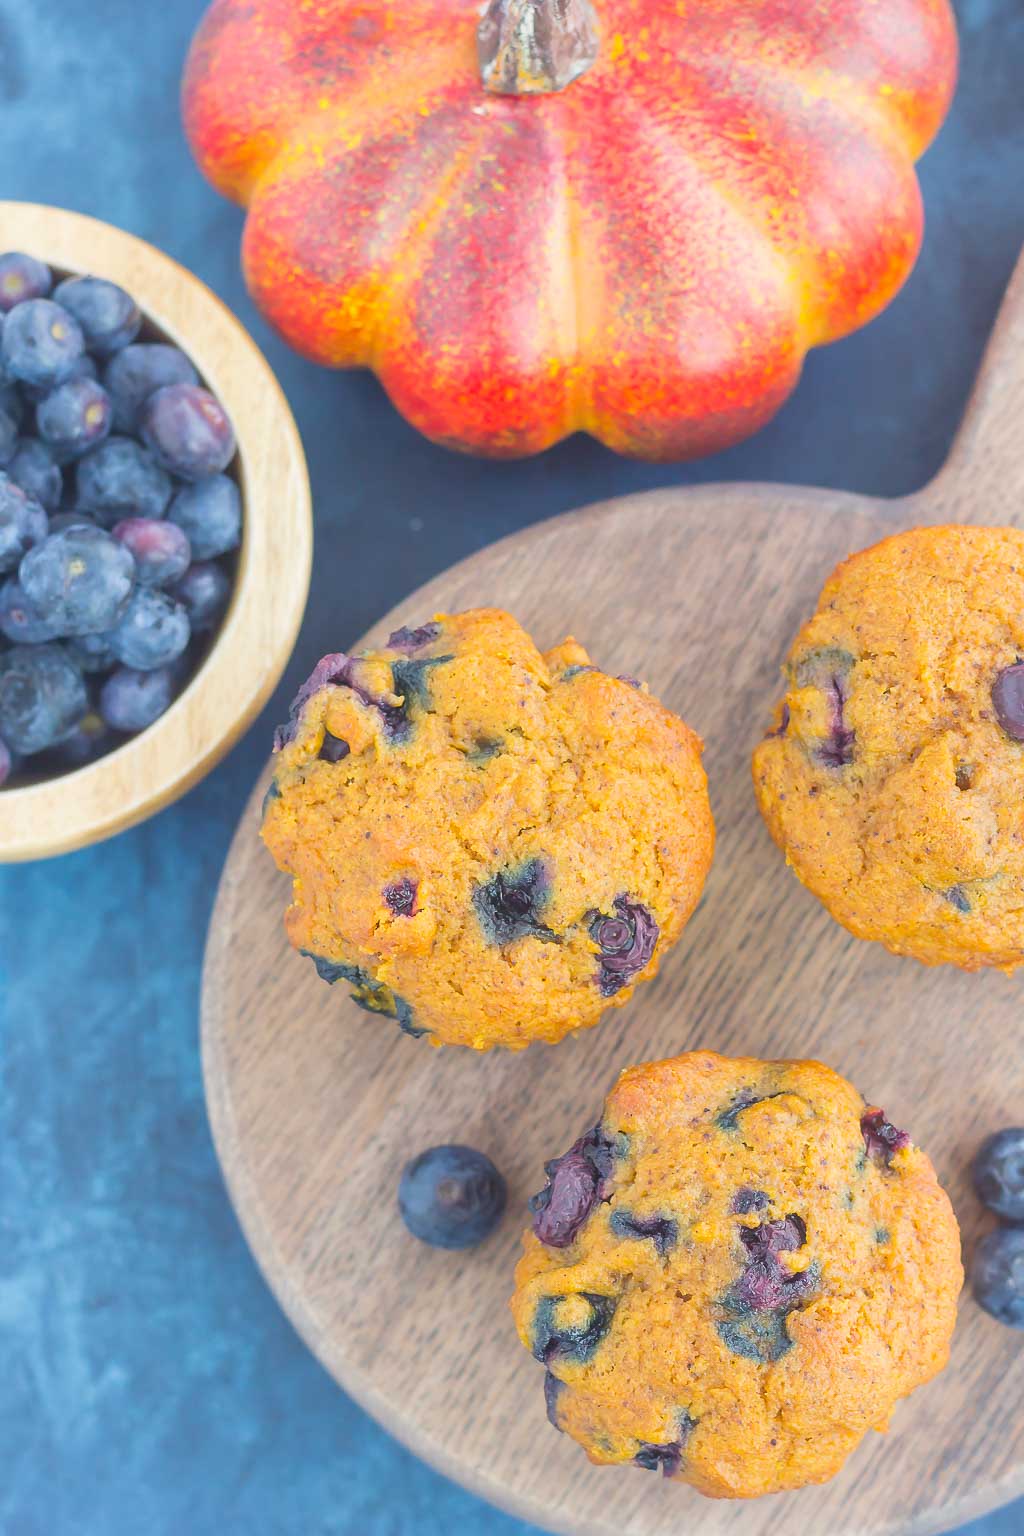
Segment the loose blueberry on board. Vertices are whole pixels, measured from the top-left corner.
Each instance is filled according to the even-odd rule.
[[[506,1182],[491,1159],[472,1148],[460,1145],[443,1145],[428,1149],[406,1164],[399,1183],[398,1202],[402,1218],[411,1233],[426,1244],[450,1250],[465,1249],[481,1242],[498,1226],[506,1204]]]
[[[590,925],[590,935],[601,951],[597,983],[603,996],[612,996],[631,981],[651,960],[659,937],[659,925],[647,907],[623,893],[614,899],[615,916],[595,912]]]
[[[222,567],[212,562],[201,561],[193,563],[182,577],[171,589],[171,594],[186,610],[193,633],[198,634],[210,629],[218,622],[226,606],[230,590],[230,582]]]
[[[188,481],[197,481],[223,471],[234,456],[236,443],[230,420],[220,403],[209,391],[193,384],[174,384],[161,387],[146,400],[139,417],[139,428],[142,438],[162,467]]]
[[[991,689],[993,704],[998,722],[1004,732],[1014,740],[1024,742],[1024,661],[1018,661],[998,672]]]
[[[173,481],[142,445],[127,437],[114,435],[83,456],[76,467],[75,488],[77,504],[107,527],[128,516],[159,518],[165,514],[173,492]]]
[[[5,473],[0,472],[0,572],[13,571],[27,551],[44,540],[47,534],[47,522],[45,510],[38,501],[27,493]]]
[[[982,1238],[975,1248],[971,1269],[972,1288],[977,1302],[997,1320],[1014,1328],[1024,1328],[1024,1227],[1000,1226]]]
[[[167,667],[141,671],[123,667],[112,672],[102,686],[99,699],[99,710],[104,721],[115,730],[126,733],[136,733],[149,726],[167,710],[173,697],[174,689],[172,673]]]
[[[975,1158],[973,1169],[975,1188],[982,1202],[1003,1219],[1012,1222],[1024,1222],[1024,1128],[1015,1127],[1001,1130],[988,1138],[981,1146]]]
[[[101,442],[110,431],[112,416],[111,402],[107,393],[99,383],[87,377],[78,377],[59,385],[42,399],[36,410],[36,425],[40,437],[61,460],[74,459]]]
[[[82,674],[58,645],[19,646],[0,655],[0,736],[17,754],[32,755],[55,745],[69,735],[88,708],[88,695]]]
[[[36,499],[47,512],[54,512],[59,505],[63,490],[63,479],[62,472],[51,449],[37,439],[25,437],[19,440],[14,454],[6,468],[8,476],[28,494]]]
[[[137,582],[143,586],[167,587],[181,578],[189,567],[191,556],[189,540],[182,528],[169,520],[138,517],[121,520],[112,529],[112,535],[128,549],[135,562]]]
[[[180,349],[163,343],[139,343],[130,345],[114,355],[104,371],[103,382],[113,400],[115,429],[120,432],[132,432],[137,429],[139,410],[157,389],[174,384],[198,384],[198,376],[192,363]]]
[[[35,388],[49,390],[69,379],[84,350],[84,338],[79,324],[67,310],[48,299],[33,299],[21,304],[9,313],[4,323],[0,353],[4,370],[8,376]]]
[[[109,355],[132,343],[140,328],[142,317],[138,306],[125,290],[113,282],[92,276],[77,276],[61,281],[53,297],[73,314],[81,327],[88,349],[102,355]]]
[[[190,637],[190,628],[185,608],[165,593],[153,587],[137,586],[116,626],[110,632],[110,644],[114,654],[125,667],[143,671],[166,667],[184,652]]]
[[[41,615],[27,596],[18,580],[12,576],[0,586],[0,631],[8,640],[17,645],[32,645],[47,642],[58,637],[60,628],[50,620]]]
[[[46,297],[52,289],[52,275],[48,266],[31,255],[13,251],[0,254],[0,312],[7,312],[30,299]]]
[[[21,585],[40,614],[58,625],[61,634],[71,636],[111,630],[125,612],[135,584],[134,562],[129,552],[101,528],[74,526],[52,535],[25,555],[19,570]]]
[[[241,502],[238,485],[226,475],[216,474],[185,487],[175,495],[167,514],[170,521],[178,525],[188,537],[195,559],[204,561],[236,549],[241,539],[242,515]]]

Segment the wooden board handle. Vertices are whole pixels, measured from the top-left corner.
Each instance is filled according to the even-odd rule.
[[[961,426],[944,468],[923,494],[930,506],[941,511],[943,519],[991,524],[1024,522],[1024,256],[1022,252],[1004,298]]]

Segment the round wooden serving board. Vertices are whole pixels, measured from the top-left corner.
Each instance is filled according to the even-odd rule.
[[[698,1047],[767,1057],[816,1056],[848,1075],[929,1150],[960,1214],[968,1250],[983,1222],[966,1176],[973,1147],[990,1129],[1024,1120],[1021,981],[924,967],[847,936],[787,871],[754,806],[749,755],[769,720],[784,652],[836,561],[891,531],[928,521],[1024,522],[1024,263],[1002,313],[966,422],[947,468],[927,490],[897,503],[764,485],[652,493],[584,510],[517,534],[437,578],[380,622],[368,640],[438,611],[497,604],[515,613],[544,648],[573,632],[605,670],[642,674],[658,696],[702,732],[719,842],[704,901],[658,978],[590,1033],[516,1054],[438,1050],[360,1012],[286,945],[281,919],[289,888],[257,838],[262,783],[246,810],[227,862],[210,931],[203,995],[204,1068],[215,1139],[241,1223],[271,1286],[305,1340],[336,1379],[393,1434],[445,1473],[518,1516],[572,1536],[668,1536],[684,1530],[750,1536],[871,1536],[944,1530],[1024,1491],[1024,1338],[998,1325],[965,1297],[949,1370],[898,1409],[889,1436],[870,1435],[832,1484],[750,1503],[714,1502],[639,1470],[599,1468],[545,1422],[541,1369],[518,1344],[507,1307],[527,1196],[542,1183],[542,1165],[592,1123],[608,1086],[625,1065]],[[395,1205],[399,1170],[413,1152],[442,1141],[464,1141],[488,1151],[509,1178],[509,1208],[499,1232],[477,1250],[451,1255],[419,1245],[403,1228]]]

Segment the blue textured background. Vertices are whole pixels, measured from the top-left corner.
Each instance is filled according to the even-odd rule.
[[[0,873],[2,1084],[0,1091],[0,1533],[4,1536],[411,1536],[460,1530],[470,1536],[524,1536],[528,1528],[482,1505],[409,1456],[336,1389],[288,1328],[251,1261],[226,1201],[205,1122],[197,1053],[197,997],[204,932],[230,833],[267,750],[269,725],[319,653],[346,645],[397,598],[452,561],[526,523],[591,499],[661,484],[734,477],[802,481],[895,495],[918,486],[940,465],[1024,233],[1024,10],[1021,0],[959,0],[964,79],[951,119],[921,168],[930,222],[924,255],[909,286],[884,317],[864,333],[812,357],[793,401],[757,440],[699,466],[654,469],[627,463],[580,439],[527,464],[495,465],[460,460],[426,444],[396,417],[371,378],[322,373],[287,353],[256,317],[237,275],[241,213],[217,199],[194,172],[179,130],[176,93],[181,62],[203,0],[0,0],[0,195],[62,204],[108,219],[152,240],[202,276],[240,315],[269,355],[293,404],[309,457],[317,514],[318,559],[308,617],[289,673],[267,715],[207,781],[155,820],[97,849]],[[1024,1503],[970,1527],[973,1536],[1010,1536],[1024,1525]]]

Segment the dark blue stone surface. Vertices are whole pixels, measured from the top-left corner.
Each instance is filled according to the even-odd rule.
[[[645,468],[578,439],[530,463],[498,465],[462,460],[425,444],[395,415],[370,377],[323,374],[285,351],[260,322],[242,290],[236,258],[242,215],[212,194],[192,167],[178,125],[176,83],[201,0],[0,0],[0,195],[58,203],[108,219],[151,239],[201,275],[237,311],[266,350],[292,402],[306,444],[316,501],[318,560],[309,613],[289,674],[264,719],[207,781],[155,820],[105,845],[55,861],[0,871],[0,1531],[3,1536],[427,1536],[514,1536],[527,1528],[485,1507],[407,1455],[335,1388],[290,1331],[249,1258],[222,1189],[204,1118],[197,1053],[197,993],[204,932],[229,837],[291,690],[323,651],[345,645],[408,590],[457,558],[528,522],[595,498],[657,485],[732,477],[802,481],[897,495],[919,485],[940,465],[1024,233],[1024,7],[1019,0],[959,0],[964,82],[949,122],[921,169],[930,222],[924,254],[911,283],[883,318],[868,330],[811,358],[796,396],[760,438],[699,466]],[[1010,1536],[1024,1525],[1024,1504],[971,1527],[972,1536]]]

